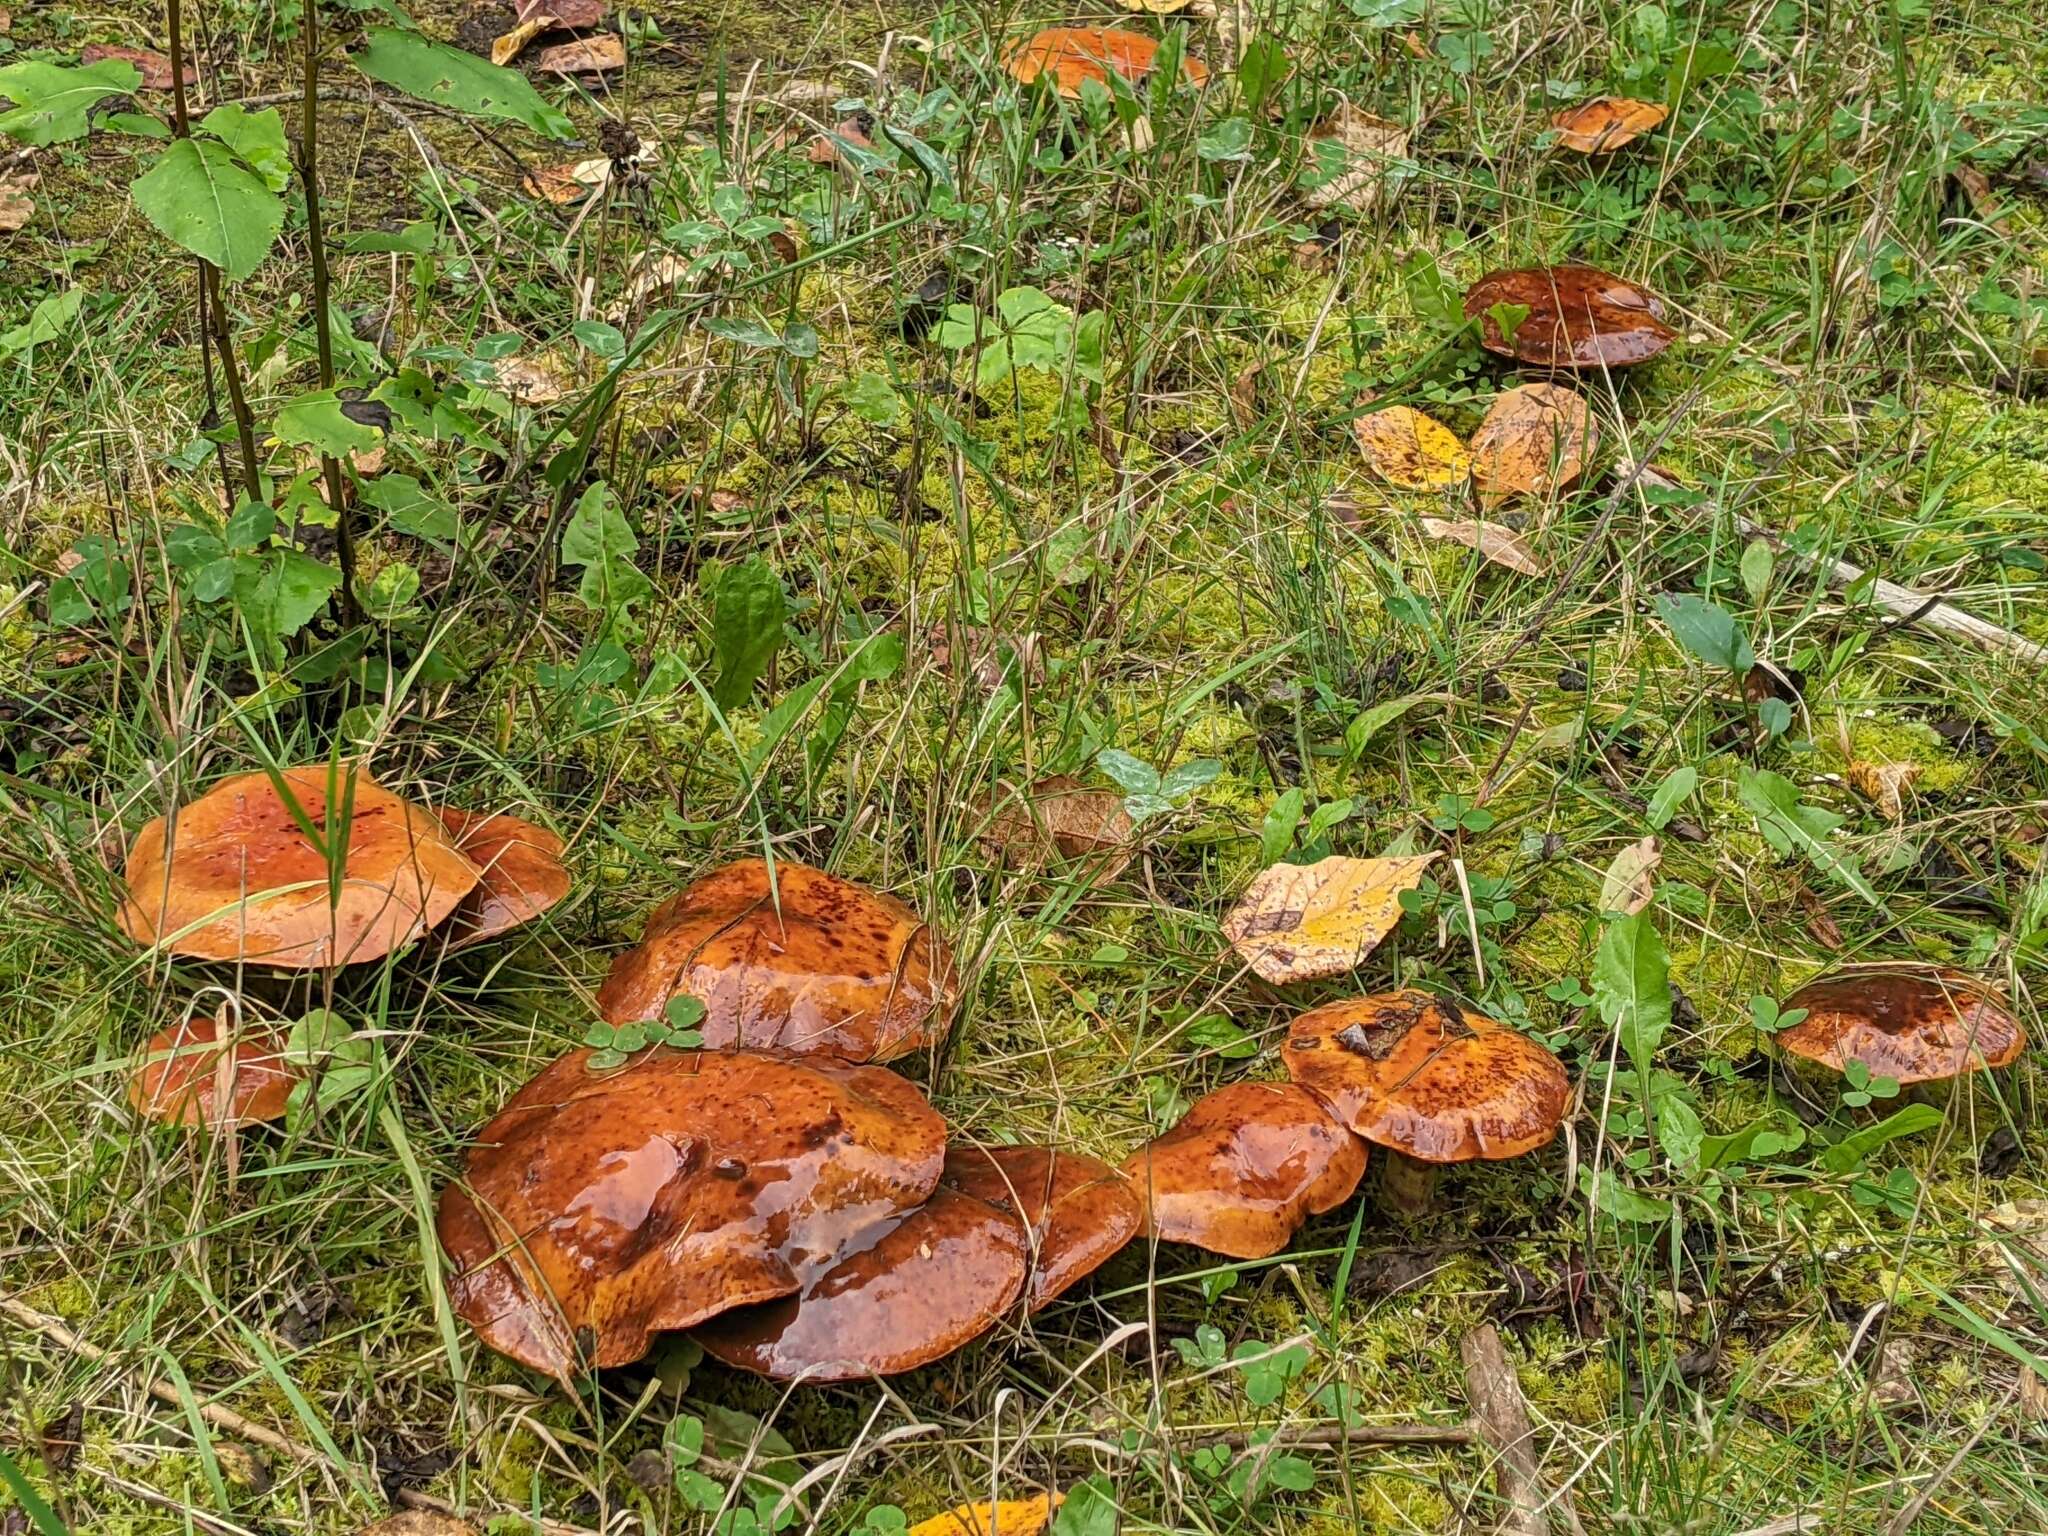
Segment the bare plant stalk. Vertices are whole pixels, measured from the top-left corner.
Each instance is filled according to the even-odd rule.
[[[312,277],[314,319],[321,389],[332,389],[335,384],[329,306],[329,279],[317,179],[317,129],[319,34],[316,0],[303,0],[303,40],[302,123],[299,169],[304,191]],[[321,454],[321,465],[328,503],[335,514],[342,614],[347,623],[360,623],[364,616],[357,598],[354,530],[340,463],[333,455]]]

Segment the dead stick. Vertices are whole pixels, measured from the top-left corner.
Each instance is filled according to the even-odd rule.
[[[1502,1536],[1551,1536],[1551,1501],[1544,1493],[1527,1406],[1496,1329],[1489,1323],[1467,1333],[1460,1348],[1474,1427],[1496,1454],[1496,1480],[1501,1499],[1507,1510],[1500,1527]],[[1568,1529],[1577,1532],[1580,1524],[1562,1497],[1556,1504]]]

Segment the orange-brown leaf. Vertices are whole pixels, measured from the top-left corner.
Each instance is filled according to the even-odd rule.
[[[569,75],[610,73],[624,68],[626,57],[623,39],[616,33],[601,33],[544,49],[536,58],[537,67],[544,72]]]
[[[1042,1531],[1064,1495],[1056,1493],[1043,1493],[1028,1499],[966,1504],[921,1521],[909,1529],[907,1536],[1035,1536]]]
[[[1584,398],[1565,386],[1533,382],[1502,393],[1473,437],[1471,448],[1473,479],[1489,503],[1516,493],[1545,494],[1576,480],[1597,442],[1596,429]]]
[[[1555,113],[1551,122],[1562,146],[1585,154],[1602,153],[1617,149],[1658,126],[1668,115],[1668,109],[1661,105],[1622,97],[1600,96]]]
[[[1390,406],[1356,419],[1354,430],[1367,462],[1379,476],[1398,487],[1411,490],[1440,490],[1462,485],[1472,470],[1471,456],[1449,428],[1408,406]]]

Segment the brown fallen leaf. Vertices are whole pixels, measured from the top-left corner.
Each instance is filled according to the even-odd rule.
[[[1803,884],[1795,891],[1795,900],[1806,917],[1805,933],[1830,952],[1842,950],[1844,938],[1825,901],[1810,888]]]
[[[140,87],[145,90],[168,91],[172,89],[173,77],[170,59],[155,51],[121,45],[95,43],[86,45],[81,51],[81,63],[87,65],[109,59],[124,61],[134,66],[141,74]],[[188,58],[184,72],[184,82],[189,88],[197,83],[196,69]]]
[[[540,406],[557,402],[567,393],[567,387],[555,369],[541,360],[507,356],[497,360],[494,366],[494,381],[497,388],[516,402],[531,406]]]
[[[57,1417],[41,1426],[40,1437],[43,1459],[50,1470],[61,1474],[72,1469],[83,1440],[85,1412],[83,1402],[73,1400]]]
[[[480,1536],[475,1528],[462,1520],[435,1512],[408,1510],[388,1516],[362,1528],[356,1536]]]
[[[1311,153],[1320,164],[1325,156],[1316,147],[1320,140],[1341,147],[1343,166],[1334,176],[1305,192],[1310,207],[1320,209],[1341,203],[1369,212],[1383,198],[1394,163],[1408,155],[1409,129],[1343,102],[1309,133]]]
[[[510,64],[537,35],[557,25],[557,19],[550,13],[538,12],[521,21],[511,30],[493,40],[490,57],[492,63],[501,67]]]
[[[25,171],[9,176],[0,176],[0,233],[13,233],[25,227],[33,216],[35,203],[30,191],[37,185],[38,177],[35,173]]]
[[[1661,843],[1656,836],[1646,836],[1638,842],[1625,846],[1614,858],[1603,876],[1599,910],[1603,913],[1617,913],[1625,917],[1637,915],[1654,900],[1654,874],[1661,861]]]
[[[1849,764],[1846,775],[1851,786],[1876,805],[1886,820],[1895,824],[1902,822],[1904,815],[1903,793],[1921,773],[1921,765],[1913,762],[1894,762],[1881,764],[1858,760]]]
[[[984,808],[989,817],[984,843],[992,855],[1013,866],[1038,867],[1064,860],[1089,860],[1093,865],[1093,885],[1114,879],[1131,860],[1135,826],[1118,793],[1086,787],[1070,775],[1056,775],[1040,779],[1024,789],[1002,784]]]
[[[1415,856],[1364,859],[1333,855],[1310,865],[1275,864],[1256,876],[1222,924],[1222,932],[1262,979],[1277,984],[1351,972],[1393,929],[1401,918],[1400,893],[1414,889],[1438,852]]]
[[[541,71],[566,75],[602,74],[622,70],[627,62],[623,39],[616,33],[600,33],[543,49],[536,57],[536,65]]]
[[[835,124],[830,134],[820,134],[812,140],[807,152],[808,161],[815,164],[838,164],[843,159],[838,140],[856,148],[871,151],[875,148],[872,141],[854,120],[848,119]]]
[[[1952,169],[1951,174],[1976,217],[1989,227],[2001,224],[2004,216],[1985,173],[1973,166],[1959,165]]]
[[[1233,379],[1229,391],[1229,404],[1232,420],[1240,431],[1251,431],[1259,419],[1257,403],[1259,378],[1265,367],[1264,361],[1254,361]]]
[[[1518,492],[1542,496],[1577,479],[1597,442],[1597,432],[1584,398],[1569,388],[1551,383],[1531,383],[1503,392],[1488,412],[1471,442],[1472,476],[1485,501],[1492,504]]]
[[[1049,1491],[1024,1500],[1009,1500],[961,1505],[911,1526],[906,1536],[1035,1536],[1044,1529],[1054,1509],[1063,1501],[1064,1495]]]
[[[581,30],[596,27],[608,14],[609,7],[604,0],[517,0],[517,19],[523,22],[534,15],[552,14],[555,27],[570,30]]]
[[[1457,542],[1477,551],[1486,559],[1524,575],[1537,576],[1544,574],[1547,568],[1518,534],[1496,523],[1464,520],[1447,520],[1424,516],[1419,520],[1423,532],[1429,537]]]
[[[522,177],[522,189],[530,196],[560,205],[579,203],[608,185],[611,174],[611,162],[606,156],[536,169]]]
[[[1396,405],[1372,412],[1354,421],[1354,431],[1368,464],[1384,479],[1398,487],[1413,490],[1441,490],[1461,485],[1471,474],[1471,456],[1452,431],[1430,417],[1408,406]]]
[[[1552,123],[1561,146],[1585,154],[1604,153],[1621,147],[1661,124],[1669,114],[1665,106],[1622,97],[1600,96],[1562,110],[1553,116]]]

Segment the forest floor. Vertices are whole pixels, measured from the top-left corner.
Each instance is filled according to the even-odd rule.
[[[49,147],[8,151],[35,179],[24,227],[0,236],[0,333],[75,290],[32,346],[0,334],[0,1453],[67,1529],[95,1535],[356,1531],[411,1491],[459,1508],[480,1530],[708,1528],[663,1448],[703,1445],[721,1490],[741,1462],[782,1478],[824,1467],[791,1529],[884,1533],[963,1501],[1085,1485],[1061,1536],[1493,1530],[1505,1516],[1483,1445],[1373,1445],[1361,1425],[1458,1422],[1467,1414],[1460,1340],[1499,1327],[1530,1406],[1550,1529],[1684,1534],[2048,1532],[2048,1210],[2036,1067],[2027,1061],[1921,1098],[1913,1135],[1866,1133],[1898,1107],[1850,1087],[1790,1092],[1760,1048],[1759,1016],[1830,967],[1920,957],[1997,982],[2039,1036],[2032,986],[2048,939],[2048,730],[2042,659],[1886,608],[1871,576],[2048,643],[2048,39],[2030,7],[1285,0],[1203,12],[622,10],[628,61],[600,82],[520,66],[580,142],[443,113],[370,85],[345,57],[384,0],[334,7],[321,110],[324,201],[344,380],[396,400],[382,475],[359,464],[358,577],[368,617],[346,623],[313,572],[338,558],[301,451],[271,433],[280,407],[316,385],[308,244],[294,186],[278,247],[226,299],[269,484],[287,509],[246,557],[272,574],[225,592],[195,585],[188,542],[221,531],[238,455],[200,371],[195,263],[144,218],[125,189],[160,144],[103,126]],[[900,895],[950,939],[965,999],[942,1050],[904,1063],[963,1134],[1056,1142],[1119,1161],[1202,1091],[1279,1074],[1278,1042],[1297,1011],[1363,989],[1427,985],[1541,1037],[1575,1085],[1567,1133],[1531,1157],[1450,1172],[1426,1215],[1398,1221],[1371,1196],[1314,1220],[1273,1260],[1137,1243],[1053,1309],[888,1384],[789,1390],[722,1369],[684,1339],[575,1396],[491,1353],[436,1317],[432,1194],[519,1084],[582,1038],[609,958],[694,873],[767,846]],[[416,952],[321,981],[240,977],[139,952],[112,922],[121,852],[135,828],[209,780],[264,761],[363,753],[385,783],[439,803],[515,810],[568,839],[575,888],[523,935],[456,954]],[[1540,377],[1479,345],[1458,295],[1480,274],[1586,261],[1662,297],[1678,340],[1653,361],[1573,381],[1591,403],[1600,445],[1574,483],[1489,514],[1521,539],[1522,570],[1485,558],[1422,520],[1477,515],[1469,489],[1399,490],[1374,474],[1353,431],[1364,413],[1411,404],[1467,436],[1503,389]],[[319,1114],[232,1145],[140,1124],[124,1097],[138,1045],[190,1009],[332,1007],[363,1048]],[[1276,989],[1259,981],[1220,929],[1247,881],[1274,858],[1442,849],[1397,930],[1352,976]],[[1106,748],[1164,770],[1205,763],[1142,822],[1140,854],[1112,878],[1006,866],[988,842],[990,795],[1053,773],[1109,789]],[[1662,934],[1675,1006],[1652,1067],[1629,1069],[1594,1000],[1604,876],[1629,847],[1658,837],[1650,922]],[[1046,24],[1121,25],[1184,44],[1207,88],[1021,89],[1003,70],[1005,44]],[[299,69],[298,7],[190,9],[201,101],[288,102]],[[95,43],[165,49],[163,13],[137,4],[17,7],[0,68]],[[752,571],[783,596],[758,685],[718,709],[709,690],[735,647],[720,588]],[[1552,114],[1605,93],[1668,103],[1670,117],[1607,155],[1556,143]],[[1408,133],[1347,199],[1319,207],[1339,101]],[[1659,594],[1693,594],[1727,617],[1761,661],[1745,684],[1674,634]],[[586,203],[549,204],[522,178],[615,149],[643,147]],[[1787,849],[1760,828],[1755,774],[1781,775],[1815,838]],[[475,44],[509,28],[510,9],[422,8],[429,35]],[[596,479],[620,515],[597,553],[563,544]],[[743,1478],[718,1519],[737,1536],[767,1517]],[[0,1533],[38,1529],[0,1485]]]

